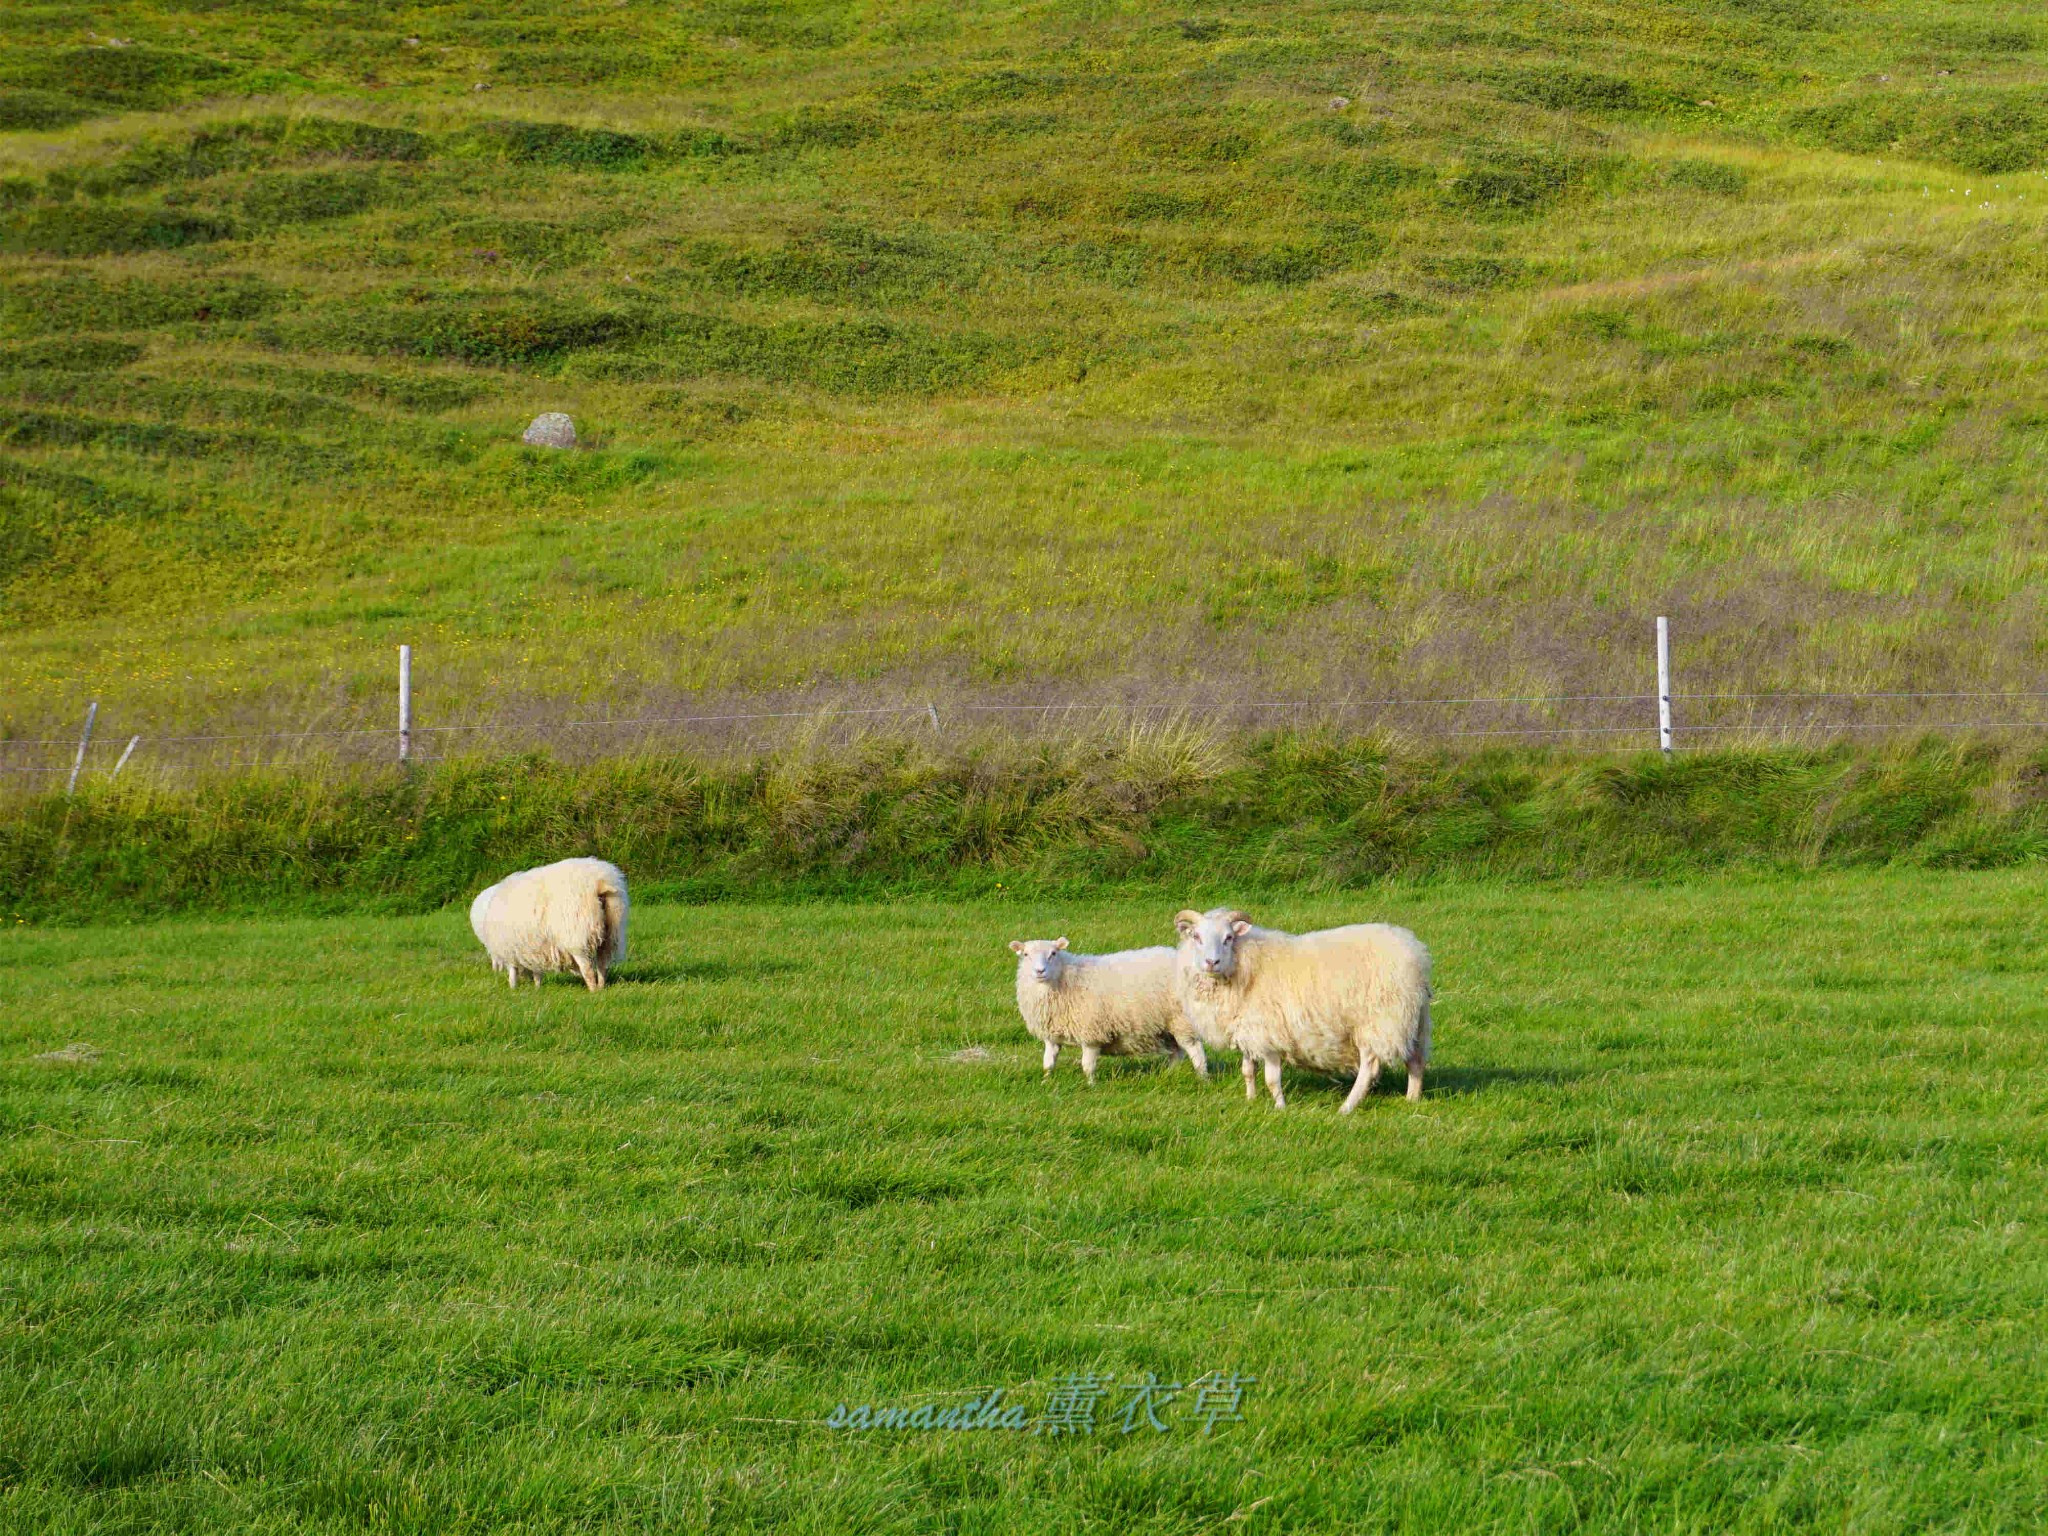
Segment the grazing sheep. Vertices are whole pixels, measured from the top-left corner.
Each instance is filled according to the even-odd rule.
[[[1174,951],[1163,946],[1103,955],[1071,953],[1066,937],[1051,940],[1013,940],[1009,948],[1019,956],[1016,980],[1017,1003],[1029,1033],[1044,1043],[1043,1070],[1052,1073],[1062,1045],[1079,1045],[1085,1079],[1093,1085],[1100,1054],[1142,1054],[1163,1050],[1188,1056],[1198,1074],[1207,1077],[1204,1049],[1182,1015],[1174,994]]]
[[[484,944],[494,972],[505,967],[496,955],[490,953],[490,942],[486,932],[484,915],[489,905],[506,882],[501,881],[480,892],[473,900],[469,915],[473,932],[480,943]]]
[[[495,968],[507,969],[510,986],[516,988],[524,971],[539,985],[544,973],[574,968],[592,992],[605,986],[607,973],[624,959],[629,906],[625,877],[615,865],[593,858],[574,858],[510,875],[475,898],[471,910],[471,924]]]
[[[1406,1062],[1408,1099],[1420,1100],[1430,1037],[1431,963],[1428,951],[1409,930],[1382,924],[1353,925],[1298,936],[1253,925],[1242,912],[1220,907],[1205,914],[1186,909],[1177,915],[1176,988],[1182,1008],[1204,1039],[1226,1038],[1240,1050],[1247,1098],[1256,1097],[1255,1070],[1260,1062],[1276,1107],[1284,1108],[1283,1062],[1331,1074],[1357,1074],[1341,1111],[1351,1113],[1364,1098],[1382,1064]]]

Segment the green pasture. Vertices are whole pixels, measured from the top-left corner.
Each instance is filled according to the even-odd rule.
[[[2048,1521],[2048,1348],[2042,1342],[2048,876],[2025,871],[1848,873],[1525,887],[1472,882],[1266,899],[1194,887],[1150,897],[642,907],[618,983],[598,996],[563,981],[513,995],[492,977],[456,909],[423,917],[183,921],[0,933],[0,1526],[19,1531],[1373,1531],[2019,1531]],[[1372,915],[1414,926],[1438,956],[1437,1046],[1425,1101],[1410,1107],[1392,1084],[1340,1121],[1341,1085],[1297,1079],[1286,1112],[1244,1102],[1228,1057],[1210,1083],[1150,1062],[1112,1063],[1091,1092],[1070,1066],[1045,1083],[1010,1003],[1009,937],[1067,934],[1084,949],[1162,941],[1175,907],[1236,896],[1265,921],[1297,928]],[[1037,1414],[1065,1378],[1090,1371],[1116,1380],[1092,1435],[828,1429],[835,1405],[961,1404],[999,1387]],[[1239,1420],[1205,1435],[1172,1403],[1165,1432],[1114,1424],[1125,1382],[1249,1375]]]

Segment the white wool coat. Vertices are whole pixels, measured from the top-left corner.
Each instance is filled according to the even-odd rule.
[[[1057,982],[1040,982],[1031,973],[1028,959],[1019,959],[1016,987],[1017,1004],[1028,1031],[1040,1041],[1061,1046],[1094,1046],[1105,1054],[1141,1054],[1169,1049],[1175,1038],[1188,1033],[1174,991],[1174,950],[1161,946],[1101,955],[1061,953],[1062,964]]]
[[[1233,1047],[1253,1058],[1273,1060],[1332,1075],[1355,1075],[1367,1056],[1385,1066],[1427,1059],[1430,1029],[1431,963],[1428,951],[1411,931],[1387,924],[1360,924],[1298,935],[1254,926],[1238,940],[1236,970],[1228,978],[1203,974],[1194,959],[1191,939],[1177,950],[1176,989],[1182,1009],[1206,1044]]]
[[[473,901],[469,913],[469,918],[473,932],[489,953],[489,940],[485,925],[485,913],[498,892],[502,889],[505,882],[501,881],[480,892]],[[491,960],[494,970],[503,969],[503,963],[493,955]]]
[[[573,858],[511,875],[479,895],[471,907],[471,923],[495,967],[510,970],[515,986],[520,972],[538,976],[551,972],[575,969],[594,990],[625,957],[629,902],[624,874],[616,866],[596,858]]]

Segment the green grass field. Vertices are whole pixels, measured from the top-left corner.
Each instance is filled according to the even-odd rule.
[[[2048,1349],[2042,1338],[2048,875],[2036,869],[1522,888],[1466,883],[1253,903],[1264,919],[1298,927],[1369,914],[1414,925],[1439,956],[1438,1043],[1426,1101],[1410,1107],[1392,1086],[1340,1121],[1340,1086],[1298,1079],[1285,1114],[1244,1103],[1227,1057],[1215,1082],[1137,1062],[1044,1083],[1009,1001],[1008,937],[1065,931],[1086,948],[1159,940],[1181,898],[643,909],[617,986],[508,993],[487,971],[456,910],[422,918],[173,923],[0,934],[0,1525],[15,1531],[609,1530],[920,1531],[2022,1531],[2048,1521]],[[830,1430],[834,1405],[960,1403],[1000,1386],[1034,1409],[1072,1372],[1187,1380],[1221,1369],[1256,1376],[1235,1422],[1204,1438],[1169,1406],[1169,1431],[1091,1436]]]
[[[2021,688],[2041,681],[2044,213],[2048,213],[2047,35],[2034,8],[1995,0],[1641,0],[1252,5],[1215,13],[1136,5],[658,3],[597,9],[533,0],[492,7],[116,3],[11,5],[0,28],[0,730],[71,728],[89,696],[132,729],[383,724],[395,641],[419,648],[422,722],[631,712],[772,694],[863,700],[1645,691],[1649,615],[1675,615],[1688,688]],[[552,458],[518,447],[520,427],[548,407],[576,414],[590,449]]]

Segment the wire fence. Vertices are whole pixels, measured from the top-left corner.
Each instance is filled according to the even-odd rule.
[[[140,770],[198,772],[260,767],[418,763],[465,754],[542,749],[573,758],[651,751],[762,751],[791,742],[883,733],[939,737],[998,728],[1009,734],[1087,730],[1150,719],[1194,719],[1220,729],[1292,726],[1392,732],[1420,743],[1586,744],[1607,748],[1660,745],[1659,696],[1655,692],[1242,700],[1101,700],[845,704],[557,719],[533,715],[440,724],[412,721],[408,702],[403,727],[366,724],[296,730],[184,732],[122,729],[118,721],[94,718],[83,735],[0,739],[0,785],[32,793]],[[2025,735],[2048,733],[2048,690],[1670,693],[1672,748],[1739,741],[1814,743],[1882,734],[1947,733]]]

